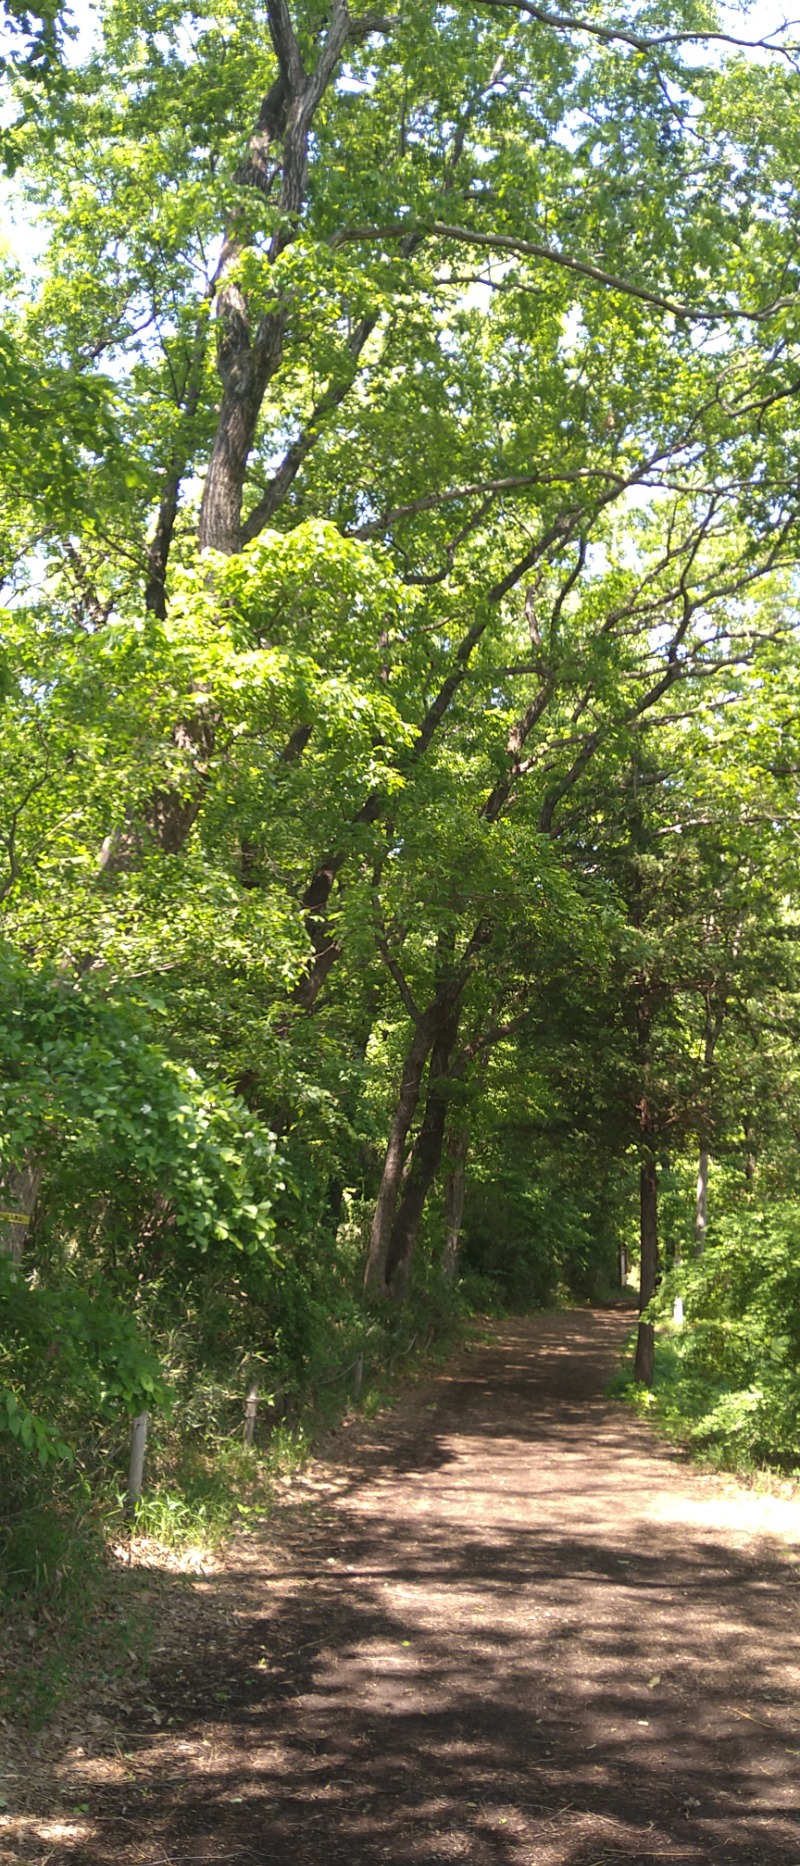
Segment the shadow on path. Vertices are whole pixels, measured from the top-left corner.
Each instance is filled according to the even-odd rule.
[[[208,1585],[225,1610],[218,1639],[153,1680],[153,1700],[170,1727],[130,1738],[126,1780],[104,1789],[92,1811],[92,1837],[60,1854],[76,1866],[189,1866],[236,1861],[278,1866],[377,1866],[467,1860],[474,1866],[592,1866],[657,1859],[776,1866],[800,1861],[798,1794],[800,1739],[796,1627],[799,1575],[789,1548],[761,1533],[758,1499],[690,1469],[602,1393],[631,1319],[618,1313],[582,1312],[509,1324],[348,1444],[262,1532],[244,1539],[234,1562]]]

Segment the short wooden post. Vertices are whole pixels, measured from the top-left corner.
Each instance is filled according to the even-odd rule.
[[[246,1400],[244,1422],[244,1444],[252,1447],[257,1416],[258,1395],[259,1391],[258,1384],[254,1381],[249,1388]]]
[[[354,1363],[353,1374],[353,1400],[358,1401],[360,1397],[362,1388],[364,1359],[363,1352],[359,1352]]]
[[[145,1410],[134,1418],[132,1425],[131,1445],[127,1496],[130,1504],[138,1502],[142,1495],[144,1462],[149,1422],[149,1413]]]

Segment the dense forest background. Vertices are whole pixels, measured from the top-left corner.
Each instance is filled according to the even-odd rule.
[[[0,681],[0,1171],[0,1466],[7,1491],[4,1585],[57,1572],[61,1543],[29,1528],[51,1495],[62,1512],[123,1489],[131,1415],[152,1412],[164,1483],[230,1452],[254,1387],[273,1424],[326,1384],[387,1361],[469,1309],[608,1296],[639,1263],[638,1383],[651,1385],[655,1320],[665,1317],[662,1402],[700,1444],[793,1469],[800,1461],[800,1073],[797,1066],[800,456],[800,74],[789,38],[741,44],[704,0],[593,1],[583,13],[529,0],[402,0],[386,15],[350,0],[107,0],[91,55],[72,59],[58,14],[13,14],[2,154],[43,246],[32,278],[4,259],[0,371],[4,604]]]

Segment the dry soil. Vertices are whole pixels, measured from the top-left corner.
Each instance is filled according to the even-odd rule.
[[[502,1324],[375,1422],[342,1430],[265,1524],[240,1538],[220,1571],[195,1581],[164,1642],[144,1698],[111,1754],[68,1748],[60,1764],[66,1813],[57,1821],[31,1820],[23,1851],[68,1866],[372,1866],[468,1861],[475,1866],[608,1866],[617,1861],[727,1862],[729,1866],[800,1866],[800,1718],[798,1652],[800,1505],[790,1497],[765,1497],[694,1469],[604,1392],[632,1318],[618,1311],[584,1311]]]

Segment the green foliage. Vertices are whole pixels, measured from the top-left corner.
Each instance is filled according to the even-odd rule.
[[[72,1467],[20,1459],[7,1439],[0,1439],[0,1483],[4,1504],[0,1535],[0,1714],[10,1726],[34,1731],[100,1688],[105,1702],[129,1696],[132,1650],[145,1667],[152,1635],[149,1595],[152,1578],[134,1567],[108,1561],[107,1532],[120,1530],[119,1513],[107,1514]]]
[[[678,1289],[684,1296],[687,1324],[673,1335],[666,1390],[656,1394],[665,1416],[694,1444],[733,1465],[770,1465],[795,1472],[800,1466],[800,1260],[800,1203],[788,1199],[764,1211],[747,1204],[715,1221],[705,1255],[666,1278],[658,1304],[662,1312]]]
[[[82,513],[87,498],[87,465],[94,459],[114,455],[116,432],[113,384],[106,378],[66,367],[46,366],[26,353],[20,339],[8,330],[0,330],[0,440],[5,458],[0,519],[3,529],[22,510],[24,501],[39,502],[44,522],[76,523]]]
[[[0,1431],[7,1431],[13,1439],[18,1440],[23,1451],[35,1451],[42,1466],[53,1460],[63,1459],[72,1460],[72,1450],[57,1430],[32,1412],[11,1388],[0,1389]],[[6,1322],[8,1305],[0,1299],[0,1313]]]
[[[229,1537],[236,1523],[246,1522],[251,1513],[268,1511],[272,1496],[272,1480],[280,1468],[289,1468],[292,1461],[286,1449],[280,1462],[276,1451],[267,1461],[240,1444],[209,1441],[202,1447],[183,1436],[162,1436],[149,1473],[148,1489],[129,1518],[132,1534],[153,1540],[163,1547],[182,1550],[192,1546],[207,1549],[219,1548]],[[295,1461],[302,1462],[302,1446],[296,1443]]]
[[[658,1156],[668,1260],[687,1259],[697,1150],[714,1155],[715,1247],[685,1276],[690,1323],[677,1351],[712,1438],[791,1460],[797,1312],[789,1236],[797,1131],[797,567],[800,551],[795,397],[797,73],[790,61],[702,50],[712,11],[674,0],[653,14],[600,7],[590,29],[508,8],[419,2],[349,38],[290,163],[270,20],[251,0],[107,0],[90,57],[58,70],[56,14],[13,14],[53,54],[50,90],[16,61],[15,186],[40,217],[44,253],[26,284],[7,266],[0,350],[0,540],[7,593],[0,654],[0,1256],[2,1453],[19,1486],[18,1538],[46,1483],[114,1519],[131,1411],[154,1412],[142,1527],[171,1540],[221,1531],[257,1479],[238,1446],[244,1392],[257,1378],[274,1444],[344,1397],[360,1352],[373,1398],[425,1340],[449,1340],[470,1300],[518,1305],[603,1295],[633,1231],[640,1155]],[[410,1210],[402,1301],[381,1310],[362,1290],[375,1210],[392,1219],[384,1258]],[[299,59],[313,68],[329,26],[315,0],[289,0]],[[460,1286],[442,1265],[459,1162],[467,1161]],[[746,1129],[754,1203],[738,1213]],[[751,1277],[756,1240],[771,1269]]]
[[[183,1246],[203,1251],[220,1246],[251,1253],[272,1249],[271,1198],[280,1183],[272,1137],[251,1120],[245,1107],[225,1092],[208,1090],[191,1067],[173,1061],[149,1035],[149,1018],[122,996],[115,1004],[104,989],[66,978],[47,967],[33,972],[6,952],[0,959],[4,999],[0,1025],[0,1148],[8,1168],[30,1155],[48,1164],[53,1207],[64,1222],[70,1212],[77,1223],[95,1198],[107,1200],[109,1213],[142,1222],[157,1200]]]
[[[47,1406],[56,1419],[77,1408],[80,1414],[99,1421],[113,1419],[120,1410],[132,1415],[143,1408],[168,1404],[170,1394],[157,1360],[144,1346],[132,1319],[110,1303],[101,1285],[83,1289],[68,1281],[53,1290],[31,1285],[16,1266],[0,1257],[0,1313],[3,1322],[0,1366],[11,1368],[40,1406]],[[9,1390],[4,1393],[0,1422],[25,1451],[35,1450],[42,1465],[52,1458],[73,1456],[55,1425],[46,1425]]]

